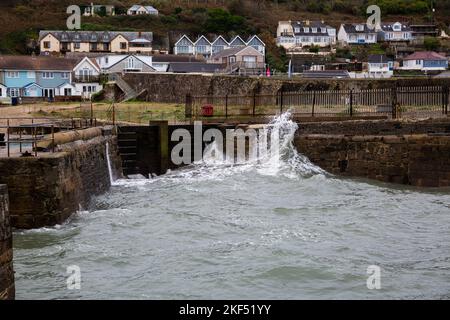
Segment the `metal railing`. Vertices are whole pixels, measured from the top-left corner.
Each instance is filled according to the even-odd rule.
[[[289,110],[293,115],[312,117],[319,116],[348,117],[361,116],[365,117],[376,116],[383,116],[393,118],[440,117],[448,115],[449,99],[449,86],[430,86],[428,87],[397,87],[381,89],[349,90],[313,90],[294,92],[279,91],[276,95],[258,94],[249,95],[201,96],[187,96],[185,106],[186,118],[192,118],[211,117],[211,113],[205,116],[204,107],[213,107],[213,118],[272,116]]]
[[[84,129],[97,126],[97,119],[79,118],[56,119],[54,118],[0,118],[0,139],[0,153],[0,157],[23,156],[38,156],[38,152],[55,152],[55,133]],[[42,141],[51,141],[50,150],[38,150],[38,143]]]

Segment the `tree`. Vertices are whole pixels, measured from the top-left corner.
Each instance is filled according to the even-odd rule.
[[[426,37],[424,40],[424,47],[429,51],[434,51],[438,49],[441,45],[440,40],[436,38],[432,37]]]

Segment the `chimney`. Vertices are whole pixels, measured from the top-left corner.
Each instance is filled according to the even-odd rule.
[[[310,24],[310,20],[306,20],[305,23],[306,26],[309,26]]]

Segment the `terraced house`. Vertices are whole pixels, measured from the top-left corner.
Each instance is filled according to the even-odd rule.
[[[305,21],[280,21],[277,30],[277,45],[283,47],[287,50],[294,50],[312,46],[325,47],[334,45],[336,42],[336,29],[324,23],[324,21],[311,21],[307,20]]]
[[[99,83],[100,69],[95,61],[88,58],[72,59],[38,56],[0,56],[0,81],[6,89],[6,97],[13,98],[11,97],[47,98],[51,100],[59,96],[67,96],[65,97],[77,96],[89,98],[93,94],[103,89]]]
[[[246,42],[240,36],[236,36],[229,41],[226,40],[223,36],[219,36],[212,41],[210,41],[207,37],[202,35],[194,41],[190,39],[187,35],[183,35],[174,45],[174,55],[199,55],[208,58],[227,49],[238,48],[243,48],[248,46],[252,47],[263,55],[265,56],[265,43],[256,35],[250,36]]]
[[[338,41],[344,44],[372,44],[377,43],[377,36],[378,36],[376,28],[371,28],[365,23],[359,24],[342,24],[339,30],[338,35]]]
[[[76,52],[89,52],[112,53],[147,53],[152,51],[153,36],[153,32],[132,32],[110,31],[41,31],[39,37],[40,48],[41,54]]]

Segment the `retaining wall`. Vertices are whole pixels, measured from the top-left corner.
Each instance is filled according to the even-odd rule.
[[[109,143],[111,160],[113,164],[113,171],[117,177],[121,174],[121,164],[117,148],[117,138],[113,135],[103,135],[85,142],[78,141],[62,146],[63,152],[45,154],[39,157],[19,158],[0,158],[0,183],[8,185],[10,198],[10,207],[11,223],[13,227],[24,229],[38,228],[46,226],[52,226],[63,222],[81,207],[87,207],[92,196],[106,192],[111,187],[106,154],[106,143]]]
[[[15,295],[13,263],[12,237],[8,205],[8,188],[4,185],[0,185],[0,300],[6,300],[14,299]]]

